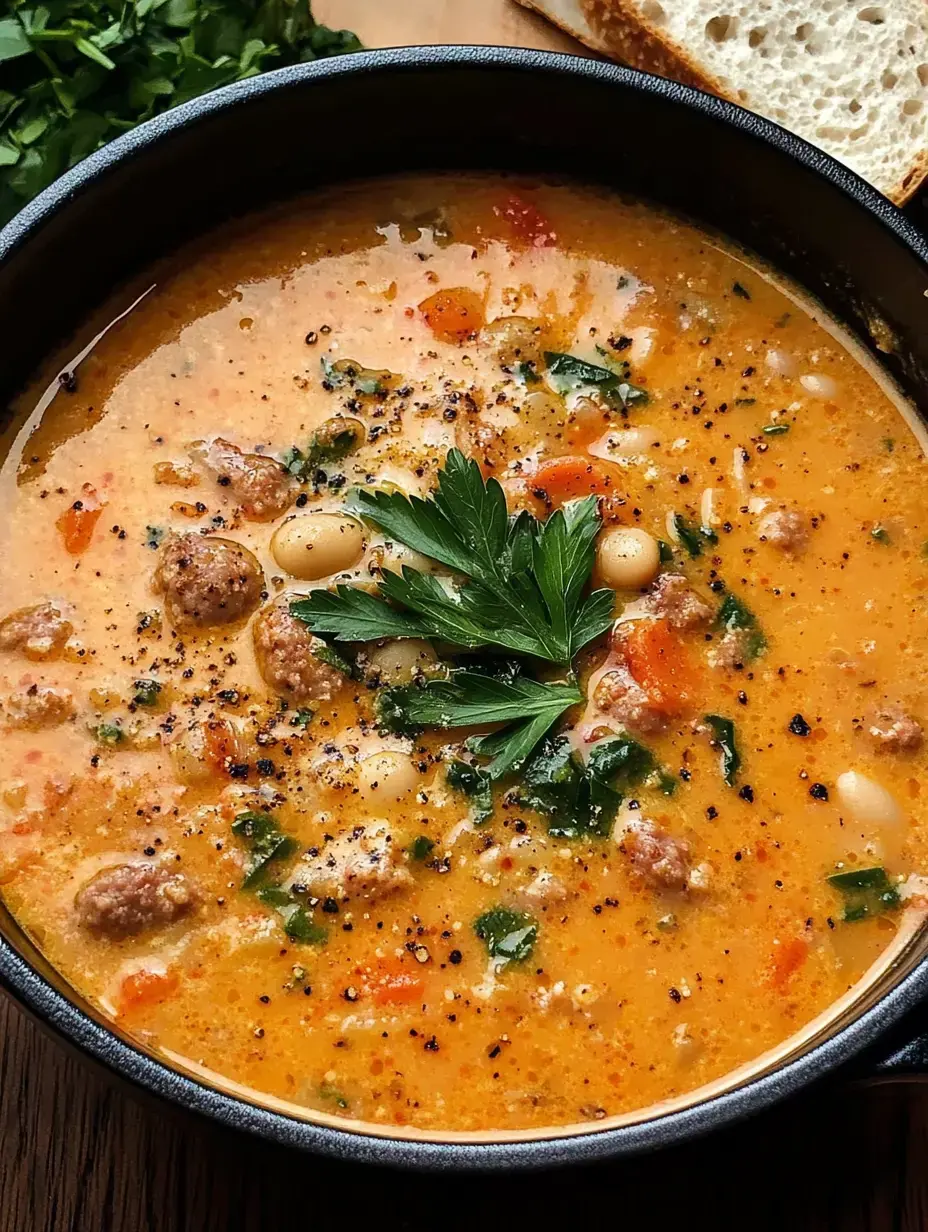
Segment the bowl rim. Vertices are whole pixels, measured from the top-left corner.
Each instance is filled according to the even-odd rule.
[[[76,1004],[26,960],[4,936],[0,935],[0,986],[46,1027],[135,1087],[227,1126],[285,1145],[348,1161],[442,1170],[500,1170],[549,1167],[629,1155],[693,1139],[773,1105],[834,1070],[873,1043],[928,995],[928,955],[877,1000],[828,1038],[774,1070],[709,1099],[674,1112],[616,1128],[528,1141],[488,1143],[426,1141],[376,1135],[299,1120],[212,1088],[134,1046]],[[695,110],[782,152],[831,184],[893,234],[928,271],[928,242],[892,203],[850,169],[778,125],[729,102],[675,82],[611,63],[568,54],[509,47],[449,45],[373,50],[282,68],[222,88],[176,107],[126,133],[81,162],[32,200],[0,232],[0,263],[10,257],[72,200],[117,167],[188,127],[273,92],[304,88],[334,78],[440,69],[518,70],[610,84]]]

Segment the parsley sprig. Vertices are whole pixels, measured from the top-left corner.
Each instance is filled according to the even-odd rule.
[[[344,641],[413,637],[438,639],[468,649],[491,647],[567,666],[582,647],[606,630],[612,621],[614,594],[604,589],[583,597],[594,563],[594,542],[601,522],[595,497],[569,503],[542,523],[525,511],[510,519],[504,493],[496,478],[484,481],[477,463],[453,448],[439,477],[438,490],[426,499],[394,492],[358,490],[349,506],[369,524],[467,579],[457,586],[406,566],[400,574],[388,572],[378,584],[380,596],[344,584],[331,591],[317,590],[291,604],[291,612],[314,632]]]

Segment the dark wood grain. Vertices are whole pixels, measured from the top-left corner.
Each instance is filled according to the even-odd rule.
[[[347,1229],[465,1229],[569,1227],[585,1210],[588,1227],[736,1229],[751,1232],[922,1232],[928,1227],[928,1083],[830,1089],[694,1146],[619,1164],[506,1177],[399,1176],[383,1170],[353,1168],[271,1147],[137,1100],[42,1033],[13,1006],[0,1001],[0,1230],[10,1232],[251,1232],[300,1226]],[[514,1209],[522,1213],[515,1224],[503,1214]]]

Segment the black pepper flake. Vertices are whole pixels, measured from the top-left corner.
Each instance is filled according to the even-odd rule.
[[[462,961],[462,954],[460,950],[456,949],[450,952],[449,957],[449,961],[454,965],[459,965]]]
[[[714,806],[710,805],[706,810],[706,815],[708,819],[713,820],[718,817],[718,809]]]
[[[743,785],[739,791],[740,798],[750,803],[753,803],[755,798],[753,788],[749,785]]]
[[[788,730],[793,734],[802,737],[807,737],[811,731],[811,727],[800,713],[796,713],[791,719],[788,726]]]
[[[360,995],[356,988],[350,986],[344,990],[342,996],[344,1000],[351,1003],[358,1002]]]
[[[669,995],[672,1001],[679,1004],[682,1000],[682,995],[676,987],[671,987],[669,990]]]
[[[232,778],[241,779],[245,779],[248,777],[249,767],[247,763],[234,763],[229,766],[228,771]]]
[[[333,914],[338,913],[339,909],[337,901],[331,897],[325,897],[322,908],[325,913]]]
[[[819,782],[815,782],[810,786],[809,793],[812,798],[821,801],[828,801],[829,795],[827,786]]]
[[[270,759],[264,758],[259,758],[256,763],[256,767],[259,773],[263,776],[270,776],[274,774],[275,770],[274,762]]]
[[[437,1038],[433,1035],[424,1045],[425,1051],[438,1052],[440,1047],[438,1043]]]

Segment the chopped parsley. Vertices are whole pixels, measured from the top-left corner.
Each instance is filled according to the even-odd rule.
[[[744,645],[745,656],[749,661],[759,656],[767,648],[767,640],[753,613],[742,600],[732,593],[728,593],[723,601],[717,614],[715,624],[716,629],[726,632],[744,631]]]
[[[503,906],[496,906],[479,916],[474,923],[474,932],[485,944],[490,957],[520,963],[531,956],[538,937],[538,923],[532,915],[512,910]]]
[[[450,787],[468,797],[471,802],[471,817],[475,825],[481,825],[492,816],[493,810],[492,779],[489,773],[477,766],[461,760],[452,760],[446,768],[446,778]]]
[[[629,382],[627,376],[630,367],[623,360],[620,371],[589,363],[569,354],[557,352],[545,352],[544,359],[551,383],[558,392],[563,393],[591,390],[598,392],[608,405],[624,411],[631,407],[646,405],[649,399],[648,391]]]
[[[251,889],[260,886],[267,875],[272,864],[287,859],[296,852],[298,845],[295,839],[285,834],[271,815],[253,810],[247,810],[238,814],[232,824],[232,832],[243,841],[249,854],[242,888]]]
[[[720,753],[720,769],[726,785],[733,786],[741,764],[741,757],[737,746],[735,725],[732,720],[718,714],[706,714],[703,719],[711,729],[713,743]]]
[[[844,900],[842,919],[846,922],[856,922],[890,911],[899,905],[900,897],[895,885],[891,883],[882,865],[831,874],[827,879],[830,885],[840,892]]]

